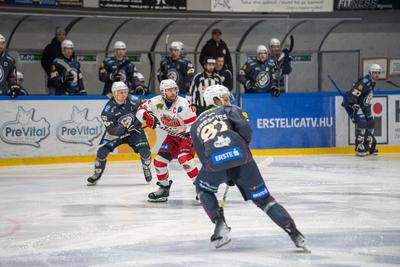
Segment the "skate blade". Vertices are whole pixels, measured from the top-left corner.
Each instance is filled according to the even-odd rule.
[[[97,182],[93,183],[87,183],[87,186],[96,186]]]
[[[165,198],[151,199],[149,197],[148,202],[156,203],[159,202],[167,202],[168,200],[168,198],[164,197]]]
[[[356,156],[360,157],[364,157],[368,155],[367,154],[366,152],[364,153],[356,153]]]
[[[303,246],[299,248],[302,248],[305,253],[311,253],[311,250],[306,246]]]
[[[226,235],[227,236],[222,237],[222,238],[212,242],[214,243],[214,244],[217,249],[222,247],[226,245],[231,242],[231,241],[230,237]]]

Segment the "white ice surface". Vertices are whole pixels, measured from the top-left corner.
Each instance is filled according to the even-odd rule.
[[[145,182],[138,162],[110,163],[97,187],[87,187],[85,181],[92,171],[93,164],[74,164],[9,167],[0,167],[0,266],[27,266],[31,267],[56,266],[247,266],[400,266],[400,155],[392,154],[375,157],[357,158],[351,155],[275,157],[271,166],[261,168],[269,189],[277,200],[291,213],[299,228],[307,238],[312,254],[306,254],[296,249],[287,235],[250,202],[244,202],[236,187],[230,190],[226,201],[225,212],[227,221],[231,228],[232,243],[216,251],[209,240],[214,228],[202,208],[194,200],[194,187],[176,162],[172,165],[171,176],[174,181],[168,203],[147,203],[147,194],[156,189],[154,178],[150,185]],[[219,197],[223,194],[224,186],[220,187]],[[258,157],[256,162],[262,162],[266,158]]]

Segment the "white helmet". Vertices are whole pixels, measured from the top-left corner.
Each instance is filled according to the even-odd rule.
[[[171,49],[176,49],[181,51],[182,49],[183,51],[184,45],[182,42],[178,41],[175,41],[171,43],[170,48]]]
[[[373,72],[377,72],[381,73],[382,71],[382,67],[380,65],[376,64],[372,64],[369,68],[369,72],[371,73]]]
[[[112,84],[112,86],[111,90],[113,94],[117,92],[117,91],[124,90],[128,90],[128,89],[127,85],[123,82],[121,81],[117,81]]]
[[[0,41],[1,43],[5,43],[6,42],[6,38],[2,35],[0,33]]]
[[[268,51],[267,47],[263,45],[259,45],[258,47],[257,45],[257,54],[260,53],[264,53],[262,52],[267,53],[268,53]]]
[[[144,82],[145,80],[145,78],[143,74],[139,72],[137,72],[133,75],[141,82]]]
[[[205,90],[204,95],[205,102],[207,106],[214,105],[214,99],[215,97],[221,100],[222,101],[225,95],[229,95],[230,97],[230,93],[227,87],[220,85],[216,84],[218,85],[214,85],[210,86]]]
[[[22,72],[17,71],[16,73],[16,77],[18,81],[22,81],[24,78],[24,76]]]
[[[273,46],[280,46],[280,42],[279,39],[275,38],[272,38],[270,41],[270,47]]]
[[[162,80],[160,83],[160,90],[161,94],[165,97],[165,93],[167,89],[176,88],[178,92],[179,90],[179,89],[175,81],[171,79],[165,79],[167,80]]]
[[[70,40],[64,40],[61,45],[63,51],[65,48],[74,48],[74,45],[72,41]]]
[[[114,50],[121,49],[126,49],[126,44],[124,42],[120,41],[116,41],[114,45]]]

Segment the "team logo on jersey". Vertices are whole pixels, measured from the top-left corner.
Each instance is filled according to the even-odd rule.
[[[177,110],[178,114],[179,113],[183,111],[183,107],[181,106],[179,106]]]
[[[171,68],[173,69],[169,69],[168,71],[168,75],[167,73],[168,78],[174,80],[177,84],[179,81],[179,72],[175,69]]]
[[[214,165],[221,164],[225,162],[230,161],[237,159],[243,158],[243,154],[240,148],[238,147],[232,147],[234,148],[230,148],[219,151],[212,154],[211,157],[212,162]]]
[[[3,65],[5,66],[3,67],[7,67],[8,66],[8,62],[6,60]]]
[[[65,143],[80,144],[84,144],[89,146],[93,146],[93,140],[100,136],[102,133],[102,124],[99,118],[95,117],[92,119],[87,119],[88,112],[88,108],[81,110],[77,107],[73,106],[70,120],[62,121],[57,127],[56,133],[57,137],[60,141]]]
[[[156,103],[156,108],[160,110],[163,110],[164,106],[164,104],[162,103],[158,103],[157,105]]]
[[[220,136],[218,136],[216,141],[215,141],[213,145],[214,145],[215,148],[219,148],[227,146],[229,146],[231,142],[231,139],[229,137],[225,137],[222,135]]]
[[[13,121],[5,122],[1,127],[0,132],[0,136],[1,140],[8,144],[23,145],[27,145],[39,148],[41,141],[49,136],[50,132],[50,125],[48,121],[43,117],[36,121],[34,118],[35,109],[33,108],[27,111],[25,111],[23,107],[19,106],[18,111],[16,115],[16,119]]]
[[[256,78],[257,83],[259,86],[259,87],[263,88],[267,87],[270,81],[270,77],[268,72],[266,71],[263,71],[259,72]]]
[[[0,82],[2,82],[4,78],[4,70],[2,66],[0,64]]]
[[[126,82],[127,78],[126,78],[127,76],[125,70],[119,70],[118,73],[119,77],[120,75],[119,81]]]
[[[73,77],[72,81],[69,82],[72,84],[77,84],[78,82],[78,73],[77,69],[73,68],[72,67],[69,71],[68,69],[67,75],[71,75]]]

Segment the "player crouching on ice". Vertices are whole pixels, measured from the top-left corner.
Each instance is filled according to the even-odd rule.
[[[366,156],[368,153],[377,155],[378,151],[376,148],[376,140],[374,136],[374,132],[375,122],[374,117],[372,114],[371,107],[373,95],[373,91],[382,69],[378,64],[372,64],[369,69],[369,74],[359,79],[353,86],[353,88],[344,94],[342,106],[345,108],[350,118],[355,125],[356,129],[355,138],[355,150],[357,156]]]
[[[175,81],[169,79],[161,80],[160,87],[161,95],[152,98],[140,106],[136,116],[141,121],[145,121],[148,127],[155,129],[159,125],[169,133],[163,142],[154,160],[154,164],[157,174],[159,190],[153,192],[148,195],[150,202],[164,202],[168,200],[169,193],[172,182],[169,178],[168,165],[171,160],[177,158],[179,163],[185,170],[190,179],[194,182],[198,174],[198,169],[196,166],[194,158],[195,152],[193,146],[192,141],[187,132],[188,128],[196,119],[196,115],[185,98],[178,96],[179,89]]]
[[[217,249],[230,242],[228,234],[231,230],[226,223],[222,207],[219,206],[216,194],[220,184],[225,183],[237,185],[245,200],[252,200],[256,206],[262,210],[291,237],[296,247],[302,248],[307,252],[306,240],[297,228],[294,221],[284,207],[275,200],[268,190],[266,186],[249,148],[252,132],[250,125],[239,107],[230,105],[230,94],[228,89],[221,85],[213,85],[206,89],[204,96],[207,105],[215,107],[202,113],[191,127],[190,133],[198,156],[202,164],[200,171],[195,183],[197,193],[204,209],[215,226],[214,234],[210,237]]]
[[[147,182],[150,182],[152,178],[151,169],[151,153],[148,141],[142,127],[142,123],[136,119],[135,114],[141,104],[141,100],[138,97],[128,94],[128,87],[124,82],[120,81],[112,83],[112,93],[113,97],[108,101],[103,110],[101,116],[103,123],[106,128],[106,131],[100,143],[102,146],[98,149],[95,166],[95,171],[93,175],[87,179],[88,186],[93,186],[97,184],[103,173],[106,165],[106,161],[108,154],[121,144],[128,144],[136,153],[140,154],[144,175]]]

